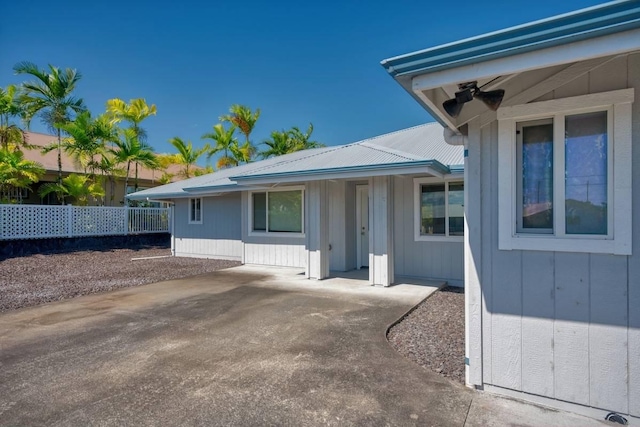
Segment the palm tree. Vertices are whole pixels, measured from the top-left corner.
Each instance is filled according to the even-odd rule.
[[[260,153],[260,156],[265,159],[274,156],[278,156],[286,154],[290,152],[292,143],[290,133],[287,131],[272,131],[269,139],[264,142],[264,143],[268,148]]]
[[[63,150],[74,158],[83,168],[85,173],[89,170],[91,176],[95,176],[95,170],[99,168],[100,162],[97,158],[98,155],[104,155],[106,151],[106,144],[115,141],[117,137],[115,130],[106,116],[99,116],[94,119],[89,111],[81,112],[73,121],[58,126],[70,136],[63,139],[62,146]],[[49,146],[44,148],[43,152],[50,151],[53,147]]]
[[[22,62],[13,67],[16,74],[27,74],[34,77],[35,81],[22,83],[22,92],[19,99],[24,109],[24,115],[27,126],[36,115],[40,116],[42,120],[51,130],[56,132],[58,143],[58,183],[62,182],[62,169],[61,148],[62,142],[60,126],[69,120],[71,113],[80,113],[86,109],[82,99],[71,95],[82,75],[75,70],[69,68],[62,70],[49,64],[49,71],[40,69],[34,64],[30,62]]]
[[[121,131],[121,138],[115,141],[115,148],[111,149],[116,161],[120,163],[126,164],[126,171],[124,187],[124,193],[126,197],[131,165],[135,164],[135,179],[134,190],[137,191],[138,187],[138,167],[141,166],[151,169],[158,167],[156,157],[151,148],[148,144],[141,142],[136,133],[135,129],[128,128]]]
[[[17,87],[13,85],[8,85],[6,89],[0,88],[0,148],[5,149],[12,147],[16,148],[22,146],[29,148],[27,143],[25,134],[22,129],[12,122],[12,119],[21,115],[23,111],[21,106],[17,97]]]
[[[266,158],[273,156],[277,156],[302,150],[321,147],[325,146],[317,141],[311,141],[310,138],[313,131],[313,126],[312,123],[304,134],[298,127],[293,127],[288,131],[273,131],[270,138],[263,143],[269,148],[260,153],[261,157]]]
[[[0,199],[4,199],[9,194],[11,189],[16,188],[25,188],[30,189],[31,184],[38,182],[40,178],[44,175],[45,171],[41,164],[29,160],[25,160],[22,151],[9,148],[0,148]]]
[[[115,178],[117,177],[124,176],[125,173],[123,169],[118,166],[118,162],[110,148],[105,152],[101,153],[101,157],[97,167],[101,174],[101,180],[106,195],[108,187],[109,190],[109,205],[112,206],[115,198]]]
[[[223,122],[228,122],[237,127],[245,137],[245,143],[243,146],[246,152],[256,153],[254,149],[249,148],[252,144],[250,140],[250,136],[261,113],[260,109],[258,109],[254,112],[248,107],[243,105],[235,104],[230,107],[230,114],[219,117],[219,120]]]
[[[162,184],[163,185],[171,183],[175,175],[167,172],[166,172],[162,174],[162,176],[158,179],[158,183]]]
[[[324,144],[318,143],[320,142],[310,140],[312,132],[314,128],[312,123],[310,123],[307,131],[303,133],[298,127],[293,126],[289,132],[292,143],[293,151],[297,151],[314,148],[324,147]]]
[[[242,146],[237,143],[233,144],[230,148],[232,155],[232,159],[235,167],[241,163],[247,163],[251,162],[255,155],[256,151],[255,147],[249,142],[245,142]]]
[[[97,200],[100,197],[104,197],[104,190],[98,183],[92,182],[88,176],[75,174],[71,174],[64,178],[61,183],[48,183],[41,186],[39,192],[40,197],[44,197],[51,193],[57,193],[63,200],[68,197],[74,199],[77,205],[84,206],[88,205],[88,198],[92,197]]]
[[[218,160],[216,167],[219,168],[223,168],[232,165],[233,160],[229,155],[232,146],[237,146],[238,142],[234,135],[236,127],[235,125],[230,126],[229,129],[225,129],[222,124],[217,124],[213,126],[213,132],[203,135],[201,139],[212,139],[215,143],[214,147],[207,145],[207,161],[216,154],[222,152],[225,154]]]
[[[204,168],[195,169],[193,175],[196,176],[200,176],[212,173],[215,171],[211,165],[208,165]]]
[[[145,142],[147,135],[144,129],[140,127],[140,123],[149,117],[157,114],[157,108],[153,103],[150,107],[143,98],[131,99],[128,104],[124,101],[117,98],[107,100],[107,113],[111,118],[113,123],[118,123],[123,121],[129,123],[134,131],[136,136],[140,141]]]
[[[190,178],[192,175],[190,169],[198,160],[201,156],[209,150],[208,146],[194,150],[192,143],[190,141],[187,143],[178,137],[174,137],[168,141],[175,147],[178,152],[173,156],[176,164],[184,165],[183,171],[182,169],[181,174],[184,178]]]

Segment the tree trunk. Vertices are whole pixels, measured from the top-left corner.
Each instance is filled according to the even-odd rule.
[[[110,206],[113,206],[113,204],[115,196],[115,179],[111,176],[109,176],[110,190]]]
[[[58,143],[57,150],[58,172],[58,179],[57,181],[59,185],[62,185],[62,171],[61,148],[61,133],[60,129],[57,129],[57,135]],[[59,192],[57,196],[59,201],[61,201],[63,205],[64,203],[64,196],[61,194]]]
[[[135,166],[135,174],[134,191],[137,192],[138,190],[138,164],[136,161]]]
[[[130,162],[127,162],[127,168],[124,186],[124,193],[123,200],[123,204],[126,204],[126,199],[128,184],[129,175],[130,171]]]

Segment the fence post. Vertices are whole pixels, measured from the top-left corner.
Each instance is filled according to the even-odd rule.
[[[69,204],[67,206],[67,236],[71,238],[72,236],[73,238],[73,205]]]
[[[129,208],[125,201],[125,204],[123,208],[124,210],[124,225],[123,229],[124,235],[128,235],[129,233]]]

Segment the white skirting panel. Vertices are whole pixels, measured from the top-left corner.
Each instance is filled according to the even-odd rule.
[[[175,256],[207,258],[215,258],[235,260],[241,260],[242,252],[242,243],[240,240],[218,239],[177,238],[175,238]]]
[[[303,268],[306,267],[306,252],[304,244],[297,245],[285,244],[249,243],[244,243],[245,256],[244,261],[247,264],[253,264]]]

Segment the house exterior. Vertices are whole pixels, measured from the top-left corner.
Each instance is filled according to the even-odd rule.
[[[171,201],[174,205],[172,247],[176,256],[227,258],[251,264],[305,268],[307,278],[320,279],[329,277],[332,271],[345,271],[368,267],[370,284],[389,286],[399,276],[446,280],[453,285],[462,285],[464,277],[463,246],[463,147],[450,146],[444,142],[441,124],[431,123],[346,145],[307,150],[251,163],[132,194],[128,197],[135,200]]]
[[[444,128],[447,142],[465,146],[465,265],[467,384],[476,387],[602,418],[610,411],[625,414],[638,424],[640,410],[640,185],[640,1],[618,1],[541,21],[389,59],[381,64]],[[495,112],[478,99],[470,100],[463,91],[475,82],[481,91],[505,90],[502,103]],[[457,95],[460,100],[447,104],[454,117],[442,105]]]
[[[58,141],[56,136],[29,131],[25,132],[28,143],[35,147],[31,149],[23,149],[25,159],[40,163],[45,168],[45,174],[30,190],[24,189],[16,189],[14,194],[3,195],[11,199],[20,200],[24,204],[60,204],[54,193],[45,198],[41,198],[38,193],[40,186],[49,182],[57,182],[58,168],[57,149],[44,154],[41,152],[42,148]],[[163,176],[163,172],[139,167],[138,178],[138,187],[142,189],[151,188],[161,184],[157,181]],[[107,205],[122,206],[125,192],[123,176],[116,176],[112,195],[108,186],[105,198]],[[62,168],[63,178],[73,173],[80,174],[84,173],[81,167],[67,154],[63,150],[62,155]],[[129,179],[128,192],[133,192],[135,172],[131,170]],[[168,169],[169,173],[177,174],[180,166],[172,165]],[[90,199],[90,203],[96,203]]]

